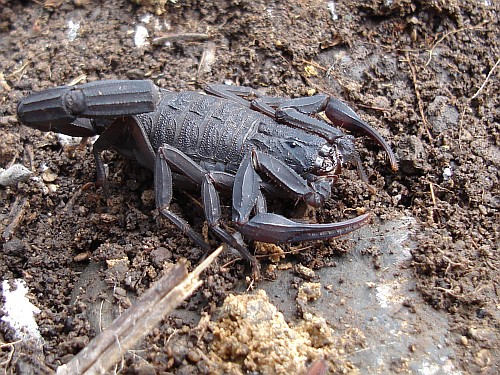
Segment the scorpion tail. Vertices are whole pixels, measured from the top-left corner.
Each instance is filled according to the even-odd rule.
[[[105,80],[74,86],[60,86],[29,95],[19,102],[17,110],[19,120],[27,126],[44,131],[53,131],[73,136],[94,136],[97,132],[89,121],[76,121],[82,118],[93,119],[110,119],[154,111],[158,103],[160,95],[158,87],[151,81],[147,80],[132,81],[128,80]]]

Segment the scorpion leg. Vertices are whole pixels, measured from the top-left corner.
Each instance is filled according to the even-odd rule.
[[[290,99],[276,97],[266,96],[248,86],[242,86],[218,84],[211,84],[205,88],[205,91],[213,95],[234,101],[245,106],[259,111],[273,118],[275,118],[276,107]],[[254,97],[257,99],[248,100],[244,97]]]
[[[215,187],[213,178],[210,174],[206,174],[203,179],[202,188],[202,194],[205,213],[207,221],[209,224],[211,229],[226,243],[237,250],[245,259],[251,263],[253,271],[253,275],[255,279],[260,279],[260,267],[257,260],[249,251],[246,245],[221,227],[221,215],[219,195]]]
[[[250,87],[244,86],[229,85],[219,84],[210,84],[205,89],[206,92],[219,97],[227,99],[232,100],[246,107],[251,107],[251,101],[244,99],[244,97],[262,97],[262,94],[255,90]]]
[[[236,174],[233,190],[233,219],[241,233],[248,238],[259,241],[272,243],[295,242],[307,240],[316,240],[335,237],[347,234],[361,227],[366,224],[370,216],[366,214],[343,222],[319,224],[306,224],[290,220],[280,215],[260,211],[250,219],[251,210],[257,204],[261,181],[256,169],[264,173],[279,186],[287,189],[291,193],[309,203],[321,204],[324,197],[307,185],[306,181],[284,163],[256,150],[254,150],[245,156]]]
[[[324,111],[328,119],[335,125],[353,131],[357,131],[369,136],[379,144],[388,155],[391,167],[396,172],[398,168],[396,158],[391,148],[378,131],[362,120],[349,106],[337,99],[323,94],[293,99],[265,96],[251,88],[243,86],[219,85],[211,85],[206,88],[206,92],[235,101],[245,106],[259,111],[281,122],[324,137],[331,143],[336,141],[345,144],[347,148],[346,152],[357,165],[358,171],[363,180],[368,181],[362,168],[360,158],[352,147],[346,142],[342,142],[346,135],[326,122],[311,116]],[[255,100],[249,101],[240,96],[256,96]]]
[[[234,180],[233,176],[224,172],[213,171],[209,172],[196,163],[188,156],[179,150],[169,145],[164,145],[160,148],[159,153],[166,163],[176,170],[180,171],[202,188],[202,197],[205,215],[207,221],[212,231],[225,243],[239,251],[242,256],[251,263],[256,277],[259,272],[258,262],[242,242],[221,227],[221,212],[219,195],[214,185],[221,186],[226,189],[231,189],[233,185]],[[265,205],[263,196],[259,196],[258,199],[257,209],[264,209]],[[161,189],[157,185],[156,189]]]
[[[209,245],[196,233],[186,221],[174,213],[170,209],[170,204],[172,197],[172,173],[161,147],[156,157],[154,177],[155,195],[156,205],[160,213],[168,219],[179,228],[182,232],[186,234],[199,246],[208,252],[210,249]]]
[[[324,95],[314,95],[316,96],[293,99],[282,100],[282,98],[265,97],[254,100],[252,104],[254,108],[267,114],[272,111],[271,116],[277,120],[287,124],[318,135],[326,139],[331,143],[345,135],[344,133],[328,124],[328,123],[310,116],[309,115],[314,113],[318,113],[326,103],[328,97]]]
[[[144,128],[140,126],[134,118],[129,116],[118,119],[114,121],[108,126],[104,130],[96,141],[93,146],[93,153],[96,163],[97,179],[97,183],[106,189],[106,179],[104,165],[100,155],[102,151],[110,149],[122,140],[126,140],[130,134],[134,138],[137,149],[133,151],[131,157],[135,157],[139,163],[153,171],[155,166],[155,154],[146,134]]]
[[[137,149],[133,154],[139,162],[154,171],[154,180],[156,205],[159,212],[179,228],[182,232],[187,234],[196,244],[208,252],[210,247],[191,227],[187,222],[170,210],[170,204],[172,197],[172,172],[167,162],[161,148],[156,157],[145,132],[134,117],[129,116],[116,120],[105,129],[99,138],[94,144],[93,153],[96,160],[98,180],[105,188],[105,181],[104,168],[100,154],[104,150],[111,148],[121,141],[121,139],[126,138],[130,135],[134,138]]]

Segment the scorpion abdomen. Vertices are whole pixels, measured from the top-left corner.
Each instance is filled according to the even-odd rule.
[[[245,153],[251,145],[247,142],[259,129],[260,123],[275,123],[272,119],[237,103],[229,100],[192,92],[173,93],[166,91],[162,91],[162,97],[158,111],[135,117],[141,122],[148,135],[152,146],[156,151],[162,144],[168,144],[180,150],[204,167],[232,172],[236,170]],[[149,124],[153,124],[151,128]]]

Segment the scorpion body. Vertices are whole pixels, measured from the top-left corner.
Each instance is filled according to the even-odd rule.
[[[100,135],[93,148],[99,181],[105,181],[104,166],[100,156],[103,150],[112,148],[154,171],[156,202],[159,212],[192,238],[199,245],[208,250],[208,245],[182,218],[170,210],[173,182],[181,176],[189,182],[200,187],[206,219],[214,233],[252,262],[256,276],[259,266],[243,241],[229,232],[221,222],[221,213],[218,190],[232,191],[232,218],[237,230],[249,239],[276,243],[331,238],[348,233],[364,225],[369,217],[368,213],[340,223],[311,224],[296,222],[279,215],[267,212],[266,196],[274,195],[290,197],[295,201],[302,200],[310,206],[319,207],[330,197],[331,187],[344,164],[351,162],[357,165],[360,176],[367,180],[351,137],[314,114],[323,111],[334,124],[351,130],[363,132],[377,141],[386,150],[394,171],[397,167],[394,155],[382,137],[342,102],[324,95],[294,99],[267,97],[246,87],[214,85],[207,88],[208,95],[190,91],[174,92],[158,88],[150,81],[100,81],[73,87],[63,86],[33,94],[21,100],[18,106],[18,115],[22,123],[37,129],[79,136]],[[252,102],[243,98],[254,97]]]
[[[136,116],[144,127],[153,148],[157,149],[164,144],[168,144],[183,152],[206,169],[236,173],[238,166],[253,140],[254,136],[258,134],[260,126],[272,126],[275,121],[268,117],[257,112],[249,110],[231,101],[194,92],[184,92],[180,93],[165,93],[159,104],[159,111]]]
[[[135,118],[144,130],[153,149],[158,150],[162,145],[167,144],[181,151],[206,170],[226,172],[235,174],[244,156],[251,149],[257,149],[282,160],[298,174],[303,175],[311,171],[321,157],[319,153],[322,147],[328,147],[325,139],[278,122],[259,112],[251,110],[231,100],[192,92],[173,93],[161,89],[162,97],[158,105],[158,111],[136,115]],[[119,150],[123,154],[129,153],[133,145],[127,144]],[[331,165],[338,164],[336,160],[330,160]]]

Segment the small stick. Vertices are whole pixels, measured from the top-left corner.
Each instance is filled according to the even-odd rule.
[[[391,109],[389,108],[379,107],[367,105],[357,103],[356,106],[363,108],[365,108],[379,111],[386,112],[390,111]]]
[[[477,91],[469,100],[470,101],[474,99],[478,96],[485,86],[491,76],[493,72],[499,64],[500,62],[500,58],[499,58],[494,65],[488,74],[486,78],[480,87]]]
[[[154,46],[155,45],[160,45],[166,42],[171,42],[194,41],[204,41],[210,38],[208,34],[202,33],[181,33],[179,34],[173,34],[167,35],[160,37],[154,38],[152,42]]]
[[[14,231],[18,227],[22,220],[27,206],[29,206],[28,199],[25,197],[21,198],[17,196],[10,214],[13,216],[11,223],[7,226],[3,232],[2,236],[4,240],[10,239]]]
[[[194,270],[188,274],[185,262],[180,262],[175,265],[172,270],[151,286],[145,293],[141,295],[133,306],[128,309],[95,338],[79,353],[69,362],[65,365],[60,366],[57,370],[57,374],[83,374],[88,375],[103,374],[116,363],[120,361],[125,353],[139,340],[145,336],[170,312],[175,308],[203,283],[199,278],[200,274],[209,266],[222,251],[223,247],[221,246],[211,254]]]
[[[433,204],[436,205],[436,200],[435,196],[434,191],[433,183],[429,183],[431,196]]]
[[[3,72],[1,72],[0,75],[0,85],[6,92],[11,91],[12,88],[10,86],[7,82],[6,80]]]
[[[9,74],[9,78],[11,76],[14,76],[18,74],[23,72],[23,71],[31,62],[32,61],[28,60],[23,64],[22,64],[20,68],[17,69],[13,72]]]
[[[10,364],[15,351],[16,350],[15,345],[21,343],[23,339],[20,339],[12,342],[4,343],[0,340],[0,349],[10,348],[10,350],[8,354],[7,353],[7,357],[4,361],[0,362],[0,366],[1,364],[5,370],[8,366]]]
[[[86,74],[81,74],[83,75],[78,76],[72,80],[66,85],[68,86],[74,86],[86,80],[87,76]]]
[[[417,100],[418,105],[423,124],[430,142],[431,140],[432,142],[433,138],[429,130],[428,122],[426,118],[423,106],[423,104],[418,87],[416,72],[415,68],[411,60],[410,56],[408,52],[405,52],[405,57],[410,69],[414,86],[415,93]]]

